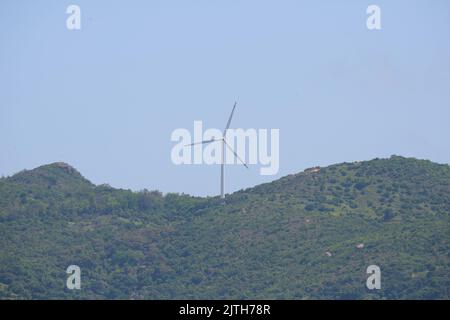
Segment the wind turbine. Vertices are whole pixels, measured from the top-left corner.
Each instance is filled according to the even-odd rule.
[[[228,129],[229,129],[231,122],[236,106],[237,103],[235,102],[231,113],[221,138],[217,139],[214,138],[209,140],[205,140],[186,145],[187,146],[191,146],[201,144],[206,144],[216,142],[221,142],[222,147],[221,160],[221,198],[223,199],[225,198],[224,187],[224,177],[225,155],[225,147],[227,147],[244,166],[248,169],[249,169],[247,165],[238,155],[231,147],[226,141],[226,134]]]

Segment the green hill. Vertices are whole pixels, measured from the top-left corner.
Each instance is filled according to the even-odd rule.
[[[156,191],[135,192],[94,185],[67,164],[57,163],[22,172],[0,180],[0,299],[41,298],[83,299],[87,298],[188,299],[414,299],[449,299],[449,257],[450,167],[423,160],[394,156],[389,159],[377,159],[364,162],[340,164],[314,169],[229,195],[225,205],[217,198],[204,198],[173,194],[163,195]],[[373,264],[378,265],[382,273],[382,290],[369,291],[366,287],[366,267]],[[71,263],[81,267],[82,290],[66,289],[66,269]]]

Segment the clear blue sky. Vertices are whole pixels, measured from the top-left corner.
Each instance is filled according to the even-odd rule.
[[[450,0],[394,1],[335,0],[319,1],[204,0],[154,1],[27,1],[5,0],[0,2],[0,175],[9,175],[47,163],[61,161],[71,164],[94,183],[108,183],[115,187],[137,190],[145,188],[202,195],[216,195],[219,191],[219,168],[215,166],[174,166],[170,159],[171,148],[170,133],[177,128],[192,128],[194,120],[203,120],[206,127],[223,128],[234,101],[238,101],[233,128],[280,128],[280,170],[277,176],[260,177],[258,166],[247,171],[239,166],[227,167],[227,192],[253,186],[313,166],[384,157],[394,154],[424,158],[443,163],[450,163]],[[70,32],[66,27],[66,7],[70,4],[80,5],[82,13],[82,30]],[[369,31],[366,27],[366,9],[371,3],[381,6],[382,31]]]

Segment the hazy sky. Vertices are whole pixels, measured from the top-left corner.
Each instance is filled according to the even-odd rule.
[[[169,138],[175,128],[193,129],[193,120],[203,120],[205,127],[223,128],[234,101],[239,101],[232,128],[280,128],[280,170],[277,176],[259,176],[259,167],[228,166],[226,170],[226,192],[233,191],[276,179],[312,166],[371,159],[395,154],[429,159],[441,163],[450,163],[450,0],[400,1],[329,0],[325,1],[197,0],[123,1],[31,1],[1,0],[0,6],[0,175],[9,175],[47,163],[61,161],[71,164],[94,183],[108,183],[115,187],[137,190],[145,188],[202,195],[219,193],[219,166],[174,166],[169,155],[174,144]],[[375,3],[381,7],[381,31],[369,31],[366,27],[366,7]],[[81,30],[71,31],[66,28],[66,7],[75,3],[81,7]]]

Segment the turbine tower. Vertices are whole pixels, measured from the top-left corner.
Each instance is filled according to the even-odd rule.
[[[231,113],[221,138],[219,139],[215,139],[205,140],[186,145],[187,146],[191,146],[201,144],[206,144],[214,142],[221,142],[221,151],[222,149],[221,158],[221,183],[220,181],[221,198],[223,199],[225,198],[224,185],[224,178],[225,156],[225,147],[227,147],[242,164],[248,169],[247,165],[238,155],[231,147],[226,141],[226,134],[228,129],[229,129],[231,122],[236,106],[237,103],[235,102]]]

